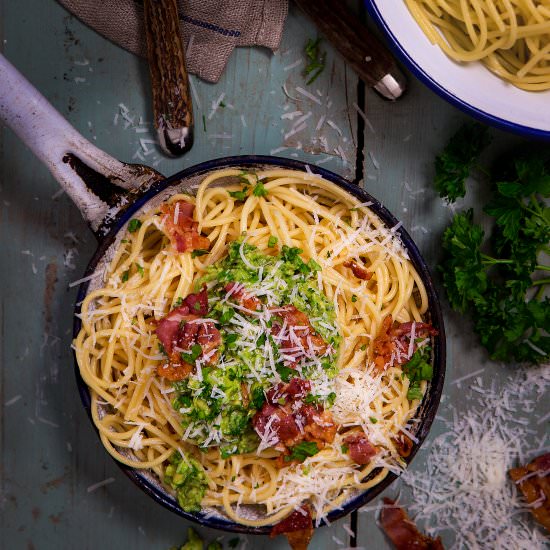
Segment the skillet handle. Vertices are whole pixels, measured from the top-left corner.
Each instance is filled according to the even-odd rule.
[[[128,201],[127,194],[163,178],[159,173],[145,166],[125,164],[113,158],[88,141],[67,122],[61,115],[4,56],[0,54],[0,120],[14,131],[31,150],[47,167],[78,208],[96,236],[101,237],[107,233],[114,216]]]

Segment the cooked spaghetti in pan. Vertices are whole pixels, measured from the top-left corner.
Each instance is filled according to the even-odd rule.
[[[308,529],[356,493],[379,484],[390,471],[399,472],[415,438],[410,428],[432,375],[432,341],[437,335],[427,319],[428,299],[423,285],[399,239],[396,227],[386,227],[367,205],[330,182],[312,174],[282,169],[253,172],[231,169],[212,173],[203,179],[195,197],[178,193],[129,223],[100,282],[88,294],[81,305],[81,330],[74,342],[81,375],[90,388],[93,418],[107,451],[127,466],[152,470],[187,513],[205,509],[247,526],[275,525],[274,533]]]

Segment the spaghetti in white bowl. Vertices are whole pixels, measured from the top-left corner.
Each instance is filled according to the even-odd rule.
[[[499,77],[479,61],[464,63],[457,59],[469,59],[484,51],[490,56],[486,61],[498,72],[499,56],[494,55],[493,49],[506,40],[521,32],[517,30],[523,23],[519,15],[517,25],[510,28],[510,35],[501,34],[492,42],[494,36],[501,32],[491,28],[490,18],[495,10],[496,3],[481,1],[460,3],[459,9],[474,10],[485,4],[491,7],[492,11],[487,17],[487,36],[480,34],[478,39],[473,24],[469,26],[475,45],[471,49],[473,54],[464,52],[469,48],[460,28],[453,26],[445,12],[445,5],[457,16],[457,20],[464,17],[455,10],[459,2],[424,2],[420,0],[402,0],[398,2],[389,2],[382,0],[366,0],[367,9],[387,35],[397,53],[412,72],[433,90],[456,106],[487,123],[522,134],[546,139],[550,138],[550,113],[547,107],[550,100],[550,90],[528,91],[517,87],[509,81],[522,82],[512,74],[522,70],[517,60],[509,63],[504,59],[502,75],[510,74],[508,80]],[[534,37],[531,41],[536,63],[540,52],[542,66],[534,69],[543,72],[548,71],[548,35],[543,29],[548,26],[547,6],[544,6],[543,23],[537,22],[529,32],[539,32],[540,38]],[[540,2],[511,2],[499,7],[500,12],[515,10],[514,5],[531,6],[541,4]],[[439,27],[435,18],[425,20],[426,6],[430,6],[444,19]],[[538,76],[534,74],[525,86],[540,89]],[[508,25],[507,16],[505,12],[497,23],[505,32]],[[503,57],[513,59],[516,54],[503,48]],[[446,36],[451,36],[453,47],[448,44]],[[451,59],[447,53],[455,55],[457,60]],[[459,53],[453,54],[454,46]],[[474,13],[472,21],[477,20]],[[422,21],[422,27],[416,20]],[[517,55],[521,58],[520,50]]]
[[[187,512],[207,511],[247,527],[278,526],[279,532],[288,532],[288,522],[304,516],[317,524],[353,495],[380,484],[390,472],[401,472],[415,437],[415,417],[432,375],[432,344],[437,335],[428,320],[428,294],[398,237],[397,227],[387,228],[368,206],[329,181],[305,172],[280,169],[251,171],[226,168],[203,177],[195,197],[178,193],[151,202],[142,214],[131,220],[110,250],[110,263],[91,285],[81,307],[81,329],[74,342],[80,373],[90,390],[92,417],[107,451],[123,464],[152,472]]]

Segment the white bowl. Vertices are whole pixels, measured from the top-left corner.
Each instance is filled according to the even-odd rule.
[[[550,139],[550,91],[538,92],[528,92],[515,87],[496,76],[479,62],[464,64],[456,63],[445,55],[438,46],[432,45],[409,12],[403,0],[364,0],[369,12],[389,38],[397,54],[413,73],[433,90],[456,106],[485,122],[526,136]]]

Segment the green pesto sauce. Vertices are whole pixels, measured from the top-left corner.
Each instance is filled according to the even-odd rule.
[[[337,373],[338,352],[341,340],[333,305],[318,288],[317,273],[321,268],[313,261],[303,262],[300,249],[283,246],[279,254],[269,255],[240,240],[229,244],[228,256],[210,267],[197,284],[198,290],[205,282],[208,286],[209,310],[208,317],[214,319],[222,337],[220,357],[215,366],[204,366],[197,362],[195,372],[186,379],[174,384],[177,394],[172,406],[180,412],[186,440],[193,442],[203,450],[219,446],[222,456],[254,452],[260,440],[252,428],[251,419],[265,401],[264,391],[276,384],[294,377],[301,377],[311,381],[312,391],[304,401],[330,407],[335,399],[333,380]],[[286,305],[293,305],[307,315],[313,328],[331,348],[331,353],[323,357],[301,359],[293,369],[285,365],[277,344],[270,333],[271,326],[278,320],[276,312],[268,311]],[[256,296],[262,303],[262,310],[258,316],[242,311],[237,300],[229,295],[225,288],[228,283],[241,283],[246,293]]]

